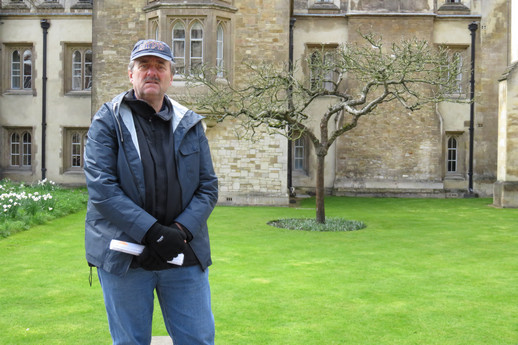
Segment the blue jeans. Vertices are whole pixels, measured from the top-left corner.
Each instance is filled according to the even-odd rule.
[[[152,333],[152,321],[154,302],[154,290],[156,289],[158,298],[167,330],[173,341],[174,345],[214,345],[215,328],[213,315],[211,309],[211,301],[208,274],[208,270],[202,271],[200,267],[196,265],[158,271],[148,271],[141,269],[131,269],[122,277],[116,276],[98,268],[98,274],[104,297],[110,331],[114,345],[150,345]]]

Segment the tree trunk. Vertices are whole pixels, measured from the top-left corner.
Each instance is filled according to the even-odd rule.
[[[325,223],[325,210],[324,199],[325,195],[324,182],[324,173],[325,155],[317,155],[317,163],[316,186],[316,223]]]

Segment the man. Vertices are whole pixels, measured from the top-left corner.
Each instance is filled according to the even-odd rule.
[[[201,122],[202,117],[169,98],[166,93],[173,80],[173,57],[168,44],[154,40],[144,40],[136,43],[131,54],[128,73],[133,89],[121,94],[102,106],[92,120],[85,151],[85,172],[89,196],[85,230],[86,258],[91,266],[96,267],[103,292],[113,344],[150,344],[154,293],[155,289],[167,329],[175,345],[214,344],[214,322],[211,309],[208,267],[211,262],[207,220],[217,201],[217,178],[214,172],[208,142]],[[110,240],[120,240],[144,245],[144,251],[138,257],[110,249]],[[167,262],[183,253],[183,263],[173,264]]]

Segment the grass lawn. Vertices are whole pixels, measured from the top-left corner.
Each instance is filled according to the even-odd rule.
[[[496,209],[489,206],[491,199],[409,199],[326,198],[326,216],[365,221],[367,229],[349,232],[316,232],[279,229],[266,225],[268,221],[281,218],[314,217],[314,199],[305,200],[298,208],[250,207],[217,207],[209,221],[214,263],[210,270],[213,304],[217,332],[216,343],[220,345],[244,345],[417,344],[458,345],[518,344],[518,209]],[[92,288],[88,283],[89,270],[84,260],[83,243],[84,211],[16,234],[0,241],[0,344],[29,344],[109,344],[110,340],[99,283],[95,275]],[[153,335],[167,335],[157,307]]]

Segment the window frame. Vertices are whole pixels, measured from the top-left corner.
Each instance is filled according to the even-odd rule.
[[[181,77],[185,76],[186,65],[187,37],[187,31],[186,26],[184,20],[177,20],[173,21],[171,28],[171,47],[174,60],[175,64],[175,76]],[[183,53],[181,54],[176,50],[177,44],[174,43],[183,43]],[[179,36],[175,36],[175,27],[179,27],[178,31],[183,30],[183,37]]]
[[[64,86],[66,95],[90,95],[93,81],[93,73],[92,69],[93,65],[93,51],[91,43],[66,43],[65,48],[64,71],[65,71]],[[74,66],[78,63],[74,60],[77,52],[80,56],[80,69],[78,69]],[[80,85],[78,88],[74,80],[77,78],[76,71],[80,71]],[[87,61],[87,54],[90,54],[90,61]],[[87,82],[89,79],[89,88]]]
[[[175,62],[175,75],[177,79],[183,79],[193,71],[193,60],[200,60],[197,64],[201,66],[206,63],[205,51],[206,49],[207,31],[205,25],[205,18],[199,17],[183,17],[181,18],[172,18],[170,25],[170,42],[173,55]],[[193,31],[196,25],[199,25],[201,29],[201,38],[193,38]],[[201,50],[201,55],[193,56],[194,43],[199,43]],[[182,26],[183,30],[183,37],[175,37],[175,27]],[[177,46],[175,43],[183,43],[183,55],[176,52]]]
[[[36,92],[35,83],[36,78],[34,66],[35,65],[34,48],[33,43],[6,43],[3,48],[4,54],[4,61],[8,61],[4,64],[2,83],[4,86],[2,91],[6,94],[35,95]],[[13,87],[13,56],[15,52],[18,52],[20,61],[18,63],[19,65],[17,78],[19,87]],[[30,52],[29,64],[24,63],[24,56],[27,51]],[[25,66],[30,64],[30,75],[25,73]],[[30,78],[30,86],[26,87],[24,86],[26,82],[24,78]]]
[[[457,136],[450,136],[447,140],[447,156],[446,154],[447,165],[446,170],[447,168],[447,173],[458,173],[458,141],[456,137]]]
[[[32,127],[10,127],[4,128],[6,148],[8,148],[4,153],[4,165],[7,170],[26,171],[31,171],[33,167],[32,161],[34,156],[34,147],[33,142],[34,136]],[[18,138],[18,141],[14,142],[11,140],[15,134]],[[18,148],[16,153],[13,153],[13,144]],[[13,157],[16,157],[17,162],[13,162]],[[27,136],[29,140],[26,140]]]
[[[86,127],[64,127],[63,130],[64,135],[63,136],[63,162],[64,172],[73,172],[71,173],[83,172],[84,162],[84,152],[87,138],[88,128]],[[74,136],[78,135],[79,142],[74,141]],[[73,163],[79,158],[79,165]],[[77,153],[77,147],[80,150]]]
[[[293,172],[305,175],[308,175],[309,171],[309,141],[308,137],[303,134],[299,136],[292,139],[292,168]]]
[[[452,53],[452,57],[457,56],[459,57],[458,61],[460,73],[455,77],[456,81],[456,91],[449,94],[450,96],[454,96],[456,98],[469,98],[469,68],[466,68],[466,64],[470,64],[471,58],[469,55],[469,46],[465,45],[439,45],[448,50]]]
[[[308,80],[310,90],[322,89],[329,91],[333,91],[339,76],[337,71],[331,70],[325,71],[315,70],[312,65],[313,58],[318,53],[318,59],[322,59],[322,53],[323,55],[323,64],[326,65],[326,60],[330,58],[333,59],[338,49],[338,44],[307,44],[306,63],[308,70]]]
[[[201,68],[204,63],[204,56],[205,30],[203,24],[198,20],[194,20],[190,26],[189,35],[189,74],[196,70],[195,68]],[[201,37],[195,37],[194,30],[198,25],[197,31],[201,31]],[[198,55],[194,56],[195,49],[198,45],[201,51]],[[194,60],[198,61],[195,64]]]
[[[225,45],[227,40],[225,38],[225,25],[222,21],[218,21],[216,28],[216,60],[217,78],[224,78],[227,69],[225,65],[226,58]],[[219,36],[221,32],[221,37]]]
[[[465,158],[466,154],[464,132],[445,132],[445,147],[444,162],[445,166],[444,170],[446,179],[455,179],[460,180],[465,179],[466,170]],[[450,144],[453,139],[457,145],[454,147],[450,147]],[[455,170],[450,169],[452,162],[454,162],[455,166]],[[453,158],[450,153],[454,152],[455,157]]]
[[[153,22],[158,20],[158,24],[160,28],[160,39],[170,45],[175,63],[175,75],[173,81],[177,87],[185,87],[185,82],[193,67],[197,66],[201,63],[208,66],[215,67],[219,64],[220,70],[215,77],[231,81],[232,68],[230,68],[233,55],[231,48],[233,40],[232,33],[233,28],[232,21],[233,9],[228,11],[228,16],[221,12],[216,13],[213,9],[209,8],[202,10],[187,8],[177,11],[167,8],[163,14],[157,17],[155,12],[151,13],[147,19],[147,37],[154,37]],[[201,26],[198,37],[192,36],[198,22]],[[223,41],[218,43],[218,31],[219,27],[223,34]],[[198,44],[197,50],[192,46]],[[167,24],[162,23],[164,19]]]

